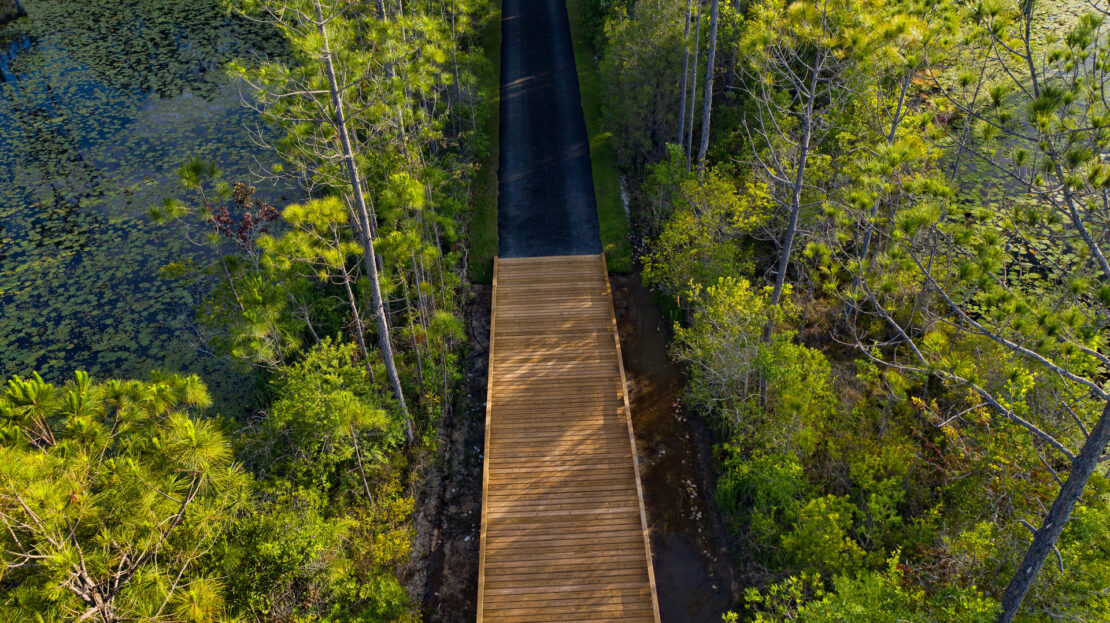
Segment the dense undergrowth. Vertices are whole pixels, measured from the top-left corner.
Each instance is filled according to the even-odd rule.
[[[1110,46],[1105,3],[1072,3],[1064,13],[1042,2],[797,1],[677,2],[604,0],[588,3],[587,23],[600,51],[608,122],[621,168],[632,184],[634,236],[642,241],[644,277],[683,310],[672,351],[688,372],[687,402],[716,426],[717,497],[747,589],[730,621],[981,621],[1018,619],[1032,621],[1095,621],[1110,618],[1110,552],[1103,545],[1110,529],[1110,500],[1101,428],[1106,422],[1110,272],[1098,256],[1110,243],[1102,153],[1106,148],[1103,58]],[[711,69],[710,103],[705,104],[706,66]]]

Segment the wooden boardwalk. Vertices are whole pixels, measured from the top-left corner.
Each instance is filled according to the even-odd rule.
[[[659,622],[648,536],[612,300],[602,255],[496,259],[492,310],[477,617],[478,622],[602,621]]]

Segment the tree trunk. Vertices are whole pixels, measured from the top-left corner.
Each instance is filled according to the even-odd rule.
[[[357,298],[351,286],[351,282],[350,275],[344,265],[343,270],[343,283],[351,311],[355,329],[357,343],[364,359],[364,365],[372,381],[373,378],[372,362],[365,339],[365,330],[357,305]],[[337,237],[337,249],[338,247],[338,235]]]
[[[376,256],[373,243],[369,213],[361,186],[361,177],[346,124],[344,106],[335,70],[326,27],[319,0],[314,0],[313,4],[317,15],[317,27],[324,41],[322,54],[329,83],[330,96],[335,110],[334,123],[340,139],[344,163],[347,169],[353,196],[360,219],[358,230],[364,250],[363,258],[371,293],[372,312],[378,322],[379,346],[385,365],[387,375],[405,423],[407,442],[412,443],[415,438],[412,421],[408,411],[398,373],[395,364],[388,323],[382,299]]]
[[[413,351],[416,357],[418,389],[420,397],[424,395],[424,381],[423,362],[413,320],[413,316],[418,312],[414,312],[407,282],[407,280],[402,275],[402,284],[410,335],[410,340]]]
[[[886,144],[888,148],[893,145],[903,116],[905,101],[913,76],[908,72],[904,75],[899,94],[899,100],[891,122],[891,127],[886,137]],[[870,251],[875,229],[874,223],[881,205],[880,197],[876,196],[871,209],[863,242],[858,257],[861,267],[870,255]],[[860,308],[853,302],[845,306],[844,315],[845,321]],[[860,283],[860,274],[853,276],[852,293],[856,292]]]
[[[1002,610],[997,619],[997,623],[1009,623],[1017,613],[1023,599],[1031,587],[1045,560],[1054,547],[1089,479],[1097,466],[1110,439],[1110,401],[1108,401],[1103,412],[1079,453],[1073,461],[1070,473],[1039,529],[1035,533],[1025,557],[1006,589],[1001,600]]]
[[[697,12],[694,17],[697,21],[695,30],[693,63],[692,70],[691,89],[689,109],[689,118],[685,150],[686,156],[686,171],[689,172],[691,168],[692,147],[694,119],[696,104],[696,100],[698,69],[698,56],[700,40],[700,28],[701,24],[700,15],[700,3]]]
[[[677,145],[682,146],[685,141],[685,132],[686,104],[688,89],[689,63],[690,58],[689,41],[691,14],[691,0],[687,0],[687,5],[683,38],[684,48],[684,52],[683,69],[681,83],[681,96],[680,103],[678,136]]]
[[[791,201],[791,210],[787,230],[785,234],[777,268],[776,281],[770,302],[772,306],[778,306],[783,292],[785,281],[800,212],[804,178],[812,134],[812,126],[813,102],[812,97],[807,104],[803,119],[803,135],[798,148],[800,153],[795,180],[792,190]],[[773,320],[768,320],[762,337],[764,341],[769,341],[773,328]],[[816,71],[811,82],[816,83]],[[811,84],[810,94],[815,92]]]
[[[703,95],[704,99],[700,149],[698,153],[699,177],[704,176],[705,164],[709,141],[711,108],[712,108],[714,72],[719,6],[719,0],[713,0],[711,11],[710,36],[708,53],[706,65],[706,80]]]
[[[724,91],[726,93],[730,92],[733,88],[735,84],[735,79],[738,67],[739,55],[739,47],[734,40],[730,48],[729,58],[725,74]],[[740,0],[733,0],[732,4],[733,14],[736,16],[742,16],[742,13]]]
[[[352,423],[348,422],[349,435],[352,442],[356,457],[357,464],[361,479],[368,502],[372,506],[374,502],[373,496],[367,478],[361,453],[361,449]]]
[[[221,254],[220,261],[224,271],[229,287],[235,301],[241,312],[245,312],[245,307],[241,300],[236,288],[228,266],[226,260],[226,256]]]
[[[461,108],[463,96],[461,89],[461,83],[459,65],[457,55],[458,40],[457,33],[455,0],[452,0],[450,14],[451,33],[452,41],[452,61],[456,95],[456,106]],[[472,130],[476,130],[477,125],[476,118],[476,111],[474,105],[473,98],[470,98],[470,107],[472,123]],[[457,120],[456,130],[456,134],[461,134],[461,111],[456,109],[453,116]]]

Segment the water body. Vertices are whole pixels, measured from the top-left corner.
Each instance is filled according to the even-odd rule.
[[[81,368],[96,377],[146,378],[153,368],[201,374],[225,412],[250,404],[250,376],[203,349],[194,325],[195,307],[206,293],[210,279],[162,280],[159,269],[170,262],[210,263],[210,252],[187,243],[179,224],[155,225],[147,217],[150,207],[168,196],[189,197],[177,184],[175,171],[190,153],[217,161],[227,181],[252,180],[249,169],[261,151],[253,146],[247,128],[256,126],[258,118],[240,104],[239,88],[221,70],[230,59],[256,53],[281,54],[282,38],[270,29],[226,13],[215,0],[23,0],[28,16],[0,28],[0,379],[39,371],[47,380],[62,381]],[[259,186],[259,195],[282,206],[284,190]]]
[[[726,534],[711,493],[713,476],[710,470],[713,435],[698,415],[686,412],[681,401],[685,380],[682,372],[667,353],[673,338],[670,320],[663,315],[650,290],[643,285],[639,274],[610,274],[637,448],[645,507],[651,532],[651,544],[660,613],[662,622],[720,621],[723,613],[735,607],[734,598],[739,592],[733,557],[726,549]]]

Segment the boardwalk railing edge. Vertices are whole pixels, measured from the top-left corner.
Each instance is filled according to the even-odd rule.
[[[480,541],[477,611],[477,623],[483,623],[484,603],[486,543],[487,537],[487,503],[489,484],[490,431],[492,411],[493,383],[493,365],[494,359],[496,316],[496,297],[498,278],[499,257],[495,256],[493,260],[493,276],[491,294],[491,316],[489,334],[489,343],[487,367],[487,386],[485,428],[483,458],[483,474]]]
[[[625,415],[631,448],[631,453],[644,542],[653,612],[656,623],[660,623],[661,617],[658,603],[652,551],[650,541],[650,532],[648,527],[639,467],[639,461],[631,415],[628,387],[624,366],[619,333],[615,310],[615,302],[612,295],[611,285],[608,274],[607,261],[604,253],[600,254],[603,275],[610,304],[611,323],[616,349],[616,353],[625,411]]]

